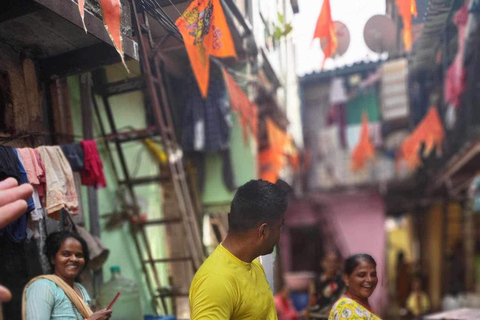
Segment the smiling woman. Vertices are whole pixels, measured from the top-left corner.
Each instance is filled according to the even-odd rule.
[[[23,301],[23,320],[32,320],[67,319],[75,320],[79,319],[98,320],[104,320],[109,319],[111,315],[111,311],[107,310],[103,310],[93,313],[89,308],[91,300],[85,288],[75,280],[83,270],[89,261],[89,253],[88,248],[85,242],[81,237],[74,233],[68,232],[56,232],[49,235],[46,242],[46,254],[50,261],[53,271],[52,275],[41,276],[34,279],[25,287]]]
[[[343,319],[358,320],[381,320],[373,311],[370,306],[368,299],[373,293],[378,283],[378,280],[375,261],[369,254],[358,254],[348,258],[345,262],[344,273],[344,280],[347,290],[345,294],[333,307],[330,313],[329,320],[339,320]]]

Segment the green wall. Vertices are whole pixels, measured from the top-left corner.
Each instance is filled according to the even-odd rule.
[[[104,169],[107,180],[107,188],[98,190],[99,204],[102,231],[101,238],[110,250],[110,255],[104,267],[104,280],[108,281],[110,277],[109,267],[116,265],[121,266],[123,276],[133,280],[139,285],[144,313],[149,314],[153,313],[146,284],[137,252],[129,230],[129,224],[125,223],[117,229],[106,231],[105,226],[106,219],[102,216],[122,208],[117,196],[118,188],[112,168],[111,161],[107,154],[104,142],[97,141],[99,151],[104,163]],[[142,130],[146,125],[143,103],[143,96],[141,92],[134,92],[111,97],[110,102],[115,117],[117,129],[129,127]],[[123,144],[128,167],[132,177],[152,176],[157,174],[158,166],[148,153],[142,142],[135,141]],[[162,198],[161,189],[157,184],[135,187],[143,213],[147,214],[148,219],[162,218]],[[71,101],[73,123],[75,135],[82,136],[82,119],[80,107],[79,76],[73,76],[68,79]],[[164,227],[152,226],[147,229],[147,233],[152,249],[154,258],[165,258],[165,245],[166,241]],[[107,66],[107,76],[110,82],[140,75],[138,64],[128,63],[132,74],[128,75],[121,65]],[[159,264],[162,284],[168,285],[168,276],[166,266]],[[108,134],[110,130],[105,114],[102,101],[98,96],[97,101],[102,112],[103,122]],[[114,153],[114,160],[121,179],[123,178],[117,154],[113,143],[109,143]],[[94,129],[95,137],[101,136],[98,120],[94,115]],[[82,186],[82,200],[85,208],[87,208],[87,197],[86,188]],[[85,212],[86,220],[88,226],[88,213]]]
[[[243,130],[239,123],[239,120],[235,113],[232,113],[232,120],[231,149],[232,164],[234,169],[235,177],[238,187],[252,179],[257,179],[257,163],[256,159],[257,153],[257,145],[255,140],[249,134],[246,144],[243,137]],[[206,206],[227,205],[233,199],[234,193],[229,191],[224,184],[222,174],[222,158],[216,153],[207,153],[206,164],[206,179],[204,192],[202,196],[202,203]]]

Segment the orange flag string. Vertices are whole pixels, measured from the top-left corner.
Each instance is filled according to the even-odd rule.
[[[313,39],[318,38],[322,41],[322,40],[326,41],[326,45],[324,51],[325,58],[323,62],[322,69],[325,62],[325,60],[333,55],[337,49],[338,44],[337,37],[335,31],[335,26],[331,16],[330,0],[324,0],[322,7],[316,26]]]
[[[197,0],[192,2],[182,15],[181,17],[177,19],[176,24],[182,34],[193,71],[203,98],[207,98],[210,72],[210,55],[221,58],[228,57],[237,57],[236,51],[220,0]]]
[[[103,15],[104,24],[107,31],[115,47],[121,58],[122,62],[129,73],[128,67],[125,64],[123,47],[122,43],[123,41],[121,31],[121,15],[122,13],[120,0],[100,0],[100,4],[102,9]]]
[[[286,146],[289,142],[289,137],[286,133],[276,126],[274,122],[268,118],[265,120],[266,124],[269,143],[269,147],[259,152],[260,175],[261,179],[272,182],[272,183],[276,182],[282,169],[287,164],[287,157],[285,153]]]
[[[258,133],[258,107],[254,103],[249,100],[247,96],[244,92],[238,85],[235,81],[225,69],[223,69],[225,80],[229,94],[232,108],[239,116],[240,123],[243,129],[243,135],[245,144],[248,140],[248,130],[256,140],[257,139]]]
[[[429,109],[429,111],[423,120],[419,124],[409,137],[404,141],[400,148],[398,160],[400,161],[404,161],[410,170],[414,170],[421,165],[421,161],[420,152],[422,145],[425,145],[423,156],[429,156],[434,149],[437,149],[437,154],[441,154],[441,150],[442,144],[445,138],[445,132],[436,106]]]
[[[375,157],[375,149],[370,139],[369,134],[368,115],[364,113],[362,120],[362,126],[361,130],[360,139],[357,145],[353,151],[351,155],[351,171],[355,172],[364,169],[366,166],[367,160],[373,160]]]

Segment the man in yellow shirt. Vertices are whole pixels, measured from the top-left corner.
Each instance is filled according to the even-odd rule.
[[[226,238],[203,264],[194,277],[190,290],[190,308],[192,320],[277,320],[277,316],[272,292],[267,281],[263,267],[257,259],[259,256],[272,253],[275,246],[279,239],[281,229],[283,225],[283,217],[288,204],[289,185],[280,179],[274,184],[261,180],[252,180],[238,189],[231,204],[231,209],[229,215],[229,232]]]

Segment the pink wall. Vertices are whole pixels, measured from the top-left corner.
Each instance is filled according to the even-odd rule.
[[[358,253],[367,253],[373,256],[377,263],[377,269],[379,276],[379,284],[370,300],[372,307],[379,312],[383,310],[386,305],[387,299],[386,269],[385,265],[386,257],[386,243],[384,205],[381,196],[376,193],[350,193],[327,193],[315,195],[312,199],[318,204],[320,204],[321,212],[315,212],[310,205],[310,201],[293,202],[286,215],[286,227],[311,225],[320,222],[327,224],[332,234],[337,236],[336,241],[343,250],[342,254],[346,256]],[[289,246],[288,232],[286,231],[281,243],[282,253],[282,259],[285,270],[289,270],[290,251]]]

